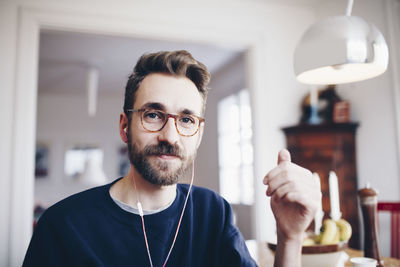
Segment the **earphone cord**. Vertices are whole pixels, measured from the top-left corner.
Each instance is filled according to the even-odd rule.
[[[133,174],[133,181],[136,194],[137,204],[137,208],[138,208],[142,223],[142,225],[144,236],[147,252],[150,263],[150,266],[153,267],[152,261],[151,257],[148,243],[147,238],[144,221],[144,217],[143,210],[141,203],[139,199],[139,193],[138,193],[134,176]]]
[[[192,162],[192,175],[190,185],[187,193],[182,211],[180,217],[174,237],[173,241],[163,265],[163,267],[165,267],[173,248],[178,235],[181,224],[181,223],[186,206],[191,190],[193,184],[194,176],[194,159]],[[133,180],[135,191],[136,191],[137,205],[141,219],[145,242],[148,256],[150,264],[151,267],[153,267],[152,261],[151,257],[145,228],[144,219],[143,209],[140,201],[139,200],[139,193],[138,193],[135,180],[133,175]]]

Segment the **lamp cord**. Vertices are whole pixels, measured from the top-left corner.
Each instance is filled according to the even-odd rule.
[[[178,235],[181,224],[181,223],[186,206],[191,190],[193,184],[194,176],[194,159],[192,162],[192,175],[190,185],[187,193],[182,211],[180,217],[174,237],[173,241],[166,258],[164,262],[163,267],[165,267],[173,248]],[[141,218],[144,237],[145,242],[148,256],[150,264],[151,267],[153,267],[152,259],[151,256],[145,228],[144,217],[143,209],[141,203],[139,199],[139,193],[137,190],[136,182],[134,176],[132,174],[134,186],[136,194],[137,203],[137,207],[139,211],[139,214]]]
[[[354,0],[348,0],[346,11],[346,16],[351,16],[353,6]]]

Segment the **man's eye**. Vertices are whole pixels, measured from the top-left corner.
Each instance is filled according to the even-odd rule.
[[[144,117],[145,119],[154,120],[158,120],[162,118],[162,114],[159,112],[153,111],[149,111],[144,113]]]
[[[195,123],[195,119],[194,118],[189,116],[184,116],[186,117],[182,117],[180,118],[180,122],[181,122],[185,124],[193,124]]]

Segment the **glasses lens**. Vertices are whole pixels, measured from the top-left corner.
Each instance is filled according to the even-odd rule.
[[[156,110],[144,110],[141,117],[143,126],[146,130],[154,132],[161,130],[170,116],[174,117],[177,128],[178,134],[185,136],[191,136],[197,132],[199,125],[199,118],[195,116],[189,115],[179,115],[175,116],[173,115],[169,115],[163,112]]]
[[[159,131],[163,126],[166,120],[166,116],[167,115],[162,112],[155,110],[146,110],[142,112],[142,119],[143,125],[146,130],[153,131]]]
[[[199,125],[199,121],[198,117],[189,115],[178,115],[176,119],[177,127],[180,134],[185,135],[193,135],[197,130]]]

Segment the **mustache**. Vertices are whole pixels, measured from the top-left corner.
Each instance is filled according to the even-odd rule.
[[[181,149],[177,145],[173,145],[167,142],[161,142],[155,145],[149,145],[144,148],[143,153],[145,156],[149,156],[154,155],[156,156],[164,154],[169,155],[175,156],[180,158],[184,158],[184,155]]]

